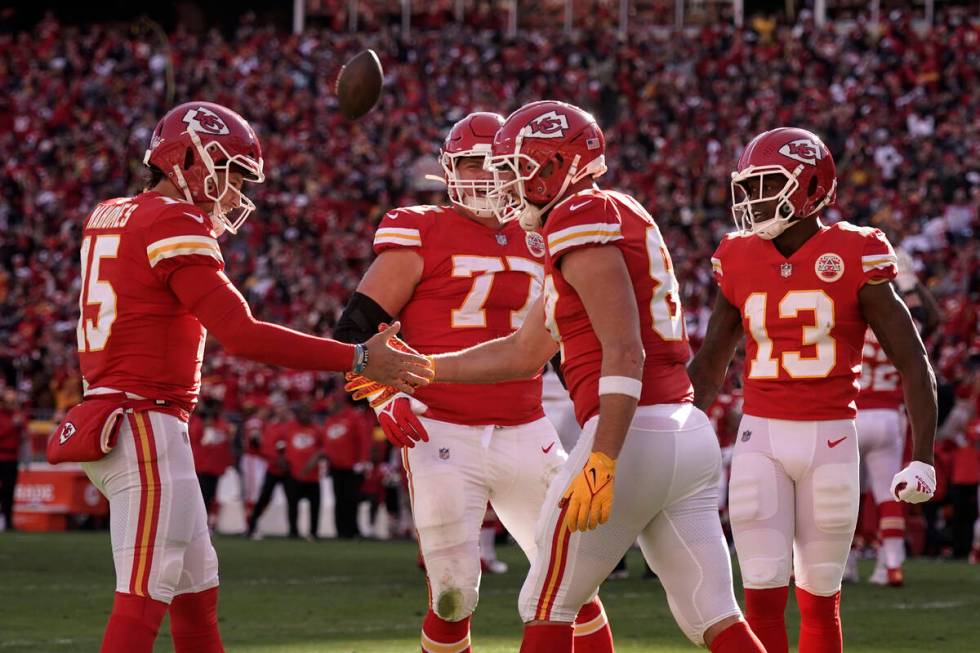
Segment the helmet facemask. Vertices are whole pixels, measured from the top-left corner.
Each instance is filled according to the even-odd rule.
[[[792,173],[781,165],[767,165],[765,166],[750,166],[740,172],[733,172],[731,176],[732,213],[737,229],[743,233],[752,233],[766,240],[774,239],[790,227],[797,216],[790,197],[799,187],[798,177],[801,167]],[[771,179],[775,175],[785,181],[779,191],[775,193],[765,191],[767,177]],[[776,202],[771,216],[761,214],[768,204]],[[754,179],[757,184],[749,184]]]
[[[207,171],[203,185],[203,191],[205,198],[213,203],[211,216],[215,229],[219,234],[225,231],[235,234],[255,208],[255,204],[231,182],[231,172],[236,171],[242,173],[243,182],[264,183],[263,162],[241,154],[230,156],[226,149],[215,139],[204,145],[194,130],[188,131],[196,151]],[[185,195],[189,194],[185,186]]]
[[[447,195],[452,203],[481,218],[495,217],[494,207],[489,195],[495,186],[494,179],[467,179],[460,176],[459,165],[462,160],[468,158],[480,158],[483,162],[483,169],[487,169],[486,160],[490,150],[489,144],[478,144],[473,149],[455,153],[443,152],[440,158],[440,163],[443,169],[447,186]]]
[[[495,215],[502,221],[518,219],[523,229],[527,231],[538,231],[542,225],[542,217],[563,198],[567,189],[573,184],[587,177],[598,177],[607,170],[603,156],[597,157],[580,170],[579,165],[582,155],[576,154],[570,164],[559,189],[544,206],[538,206],[527,199],[526,183],[534,179],[542,170],[543,164],[528,154],[520,151],[524,135],[518,135],[514,153],[488,157],[487,165],[494,173],[495,188],[488,196],[493,203]],[[557,160],[559,153],[555,151],[545,163],[562,167],[561,161]]]

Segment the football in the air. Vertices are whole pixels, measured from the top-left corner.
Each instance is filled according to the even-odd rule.
[[[338,76],[335,89],[341,111],[345,117],[351,120],[356,120],[370,111],[380,98],[383,81],[383,70],[377,54],[370,48],[359,53],[349,60],[342,68]]]

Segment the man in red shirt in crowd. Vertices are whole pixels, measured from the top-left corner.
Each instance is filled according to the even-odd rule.
[[[363,472],[369,465],[371,449],[371,428],[365,418],[365,414],[351,403],[345,392],[339,400],[338,410],[324,422],[324,453],[329,463],[329,470],[335,497],[335,518],[338,537],[344,539],[361,537],[357,522],[357,515],[361,494],[361,487],[364,479]]]
[[[262,487],[257,501],[251,513],[248,523],[247,536],[252,539],[261,539],[261,535],[257,531],[257,524],[271,500],[272,495],[277,485],[282,484],[285,492],[287,478],[289,474],[289,465],[285,457],[286,443],[286,437],[284,429],[291,416],[286,409],[278,412],[275,419],[268,420],[262,426],[260,440],[250,443],[267,464]]]
[[[310,528],[308,539],[316,539],[318,535],[320,504],[321,498],[319,479],[320,475],[319,462],[323,457],[323,433],[321,428],[313,424],[307,407],[301,406],[295,410],[295,419],[287,423],[282,429],[286,445],[285,456],[289,466],[289,474],[285,480],[285,487],[288,504],[289,538],[298,538],[298,507],[300,499],[307,499],[310,503]]]
[[[209,522],[219,479],[233,463],[232,445],[234,437],[234,427],[219,415],[220,404],[213,403],[194,416],[189,425],[189,434],[195,467],[205,504],[209,514]]]
[[[6,530],[14,530],[13,519],[14,491],[18,474],[18,456],[24,432],[24,419],[22,413],[17,410],[15,393],[11,388],[4,391],[2,407],[0,407],[0,513],[4,518],[4,526]]]

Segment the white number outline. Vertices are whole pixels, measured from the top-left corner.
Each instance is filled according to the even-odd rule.
[[[783,351],[778,362],[773,354],[773,344],[766,327],[768,292],[750,293],[743,305],[743,314],[749,327],[747,334],[755,341],[757,348],[756,356],[749,362],[748,378],[758,380],[778,378],[780,366],[792,379],[806,379],[827,378],[836,365],[836,340],[831,333],[836,324],[834,300],[822,290],[794,290],[786,293],[780,301],[778,308],[780,319],[796,319],[801,311],[814,311],[814,324],[804,324],[801,328],[800,342],[802,346],[815,346],[816,351],[814,356],[803,356],[799,350]],[[823,366],[817,370],[813,369],[815,363]]]
[[[81,247],[81,284],[79,300],[80,315],[76,331],[79,352],[101,352],[107,345],[117,313],[117,296],[110,282],[100,279],[101,265],[102,259],[117,259],[120,242],[120,235],[112,235],[88,236],[84,238]],[[99,309],[95,321],[85,317],[85,306],[98,305]]]
[[[543,265],[529,259],[515,256],[495,257],[468,255],[453,255],[452,260],[453,267],[451,275],[455,278],[472,278],[473,282],[469,291],[461,306],[451,310],[451,328],[486,328],[486,314],[485,305],[489,298],[497,273],[508,271],[523,272],[529,276],[527,301],[521,308],[511,311],[510,320],[511,328],[516,329],[520,327],[541,290],[543,271]]]

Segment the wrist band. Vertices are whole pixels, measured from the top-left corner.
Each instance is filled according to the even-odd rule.
[[[598,395],[617,394],[621,394],[640,400],[643,384],[640,380],[622,376],[604,376],[599,379],[598,390]]]
[[[355,352],[352,370],[354,374],[362,374],[368,362],[368,349],[362,344],[355,344]]]

